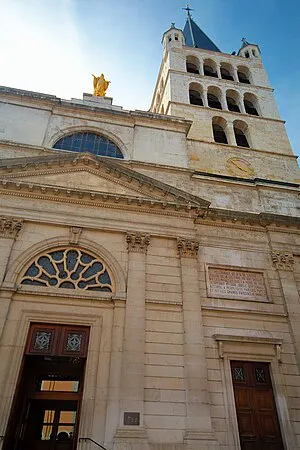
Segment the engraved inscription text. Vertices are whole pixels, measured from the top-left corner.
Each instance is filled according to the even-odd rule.
[[[214,297],[229,298],[239,298],[247,300],[268,301],[268,297],[265,282],[264,276],[262,272],[247,271],[210,267],[208,268],[209,288],[209,295]]]

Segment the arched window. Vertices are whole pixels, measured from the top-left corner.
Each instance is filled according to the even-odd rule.
[[[100,156],[104,156],[118,158],[124,158],[122,153],[118,147],[111,141],[105,137],[94,133],[84,132],[80,132],[65,136],[55,143],[53,148],[57,149],[66,150],[77,152],[88,152]]]
[[[201,106],[203,106],[202,91],[201,85],[200,85],[197,83],[191,83],[189,87],[189,98],[190,104]]]
[[[229,111],[236,112],[240,112],[239,106],[237,104],[235,100],[231,97],[229,97],[227,96],[226,98]]]
[[[232,69],[230,65],[225,63],[221,63],[221,65],[220,70],[222,79],[229,80],[233,81],[234,79],[232,73]]]
[[[70,247],[65,247],[57,250],[47,252],[35,258],[34,260],[26,270],[21,280],[21,284],[26,285],[31,285],[45,287],[86,290],[91,291],[113,292],[113,287],[111,277],[108,270],[103,261],[101,261],[95,256],[85,251]]]
[[[244,102],[244,104],[246,112],[247,113],[249,114],[258,116],[259,115],[256,109],[251,101],[245,99]]]
[[[250,93],[246,93],[244,96],[244,104],[246,112],[246,113],[257,116],[259,115],[257,105],[257,99],[254,95]]]
[[[216,72],[216,67],[215,63],[211,60],[206,60],[205,59],[203,68],[204,72],[204,75],[213,77],[218,78],[217,71]]]
[[[220,100],[221,96],[221,92],[220,89],[214,86],[210,86],[209,88],[208,86],[207,94],[208,106],[212,108],[221,109],[222,109],[221,103]]]
[[[227,104],[229,111],[236,112],[240,113],[239,100],[238,94],[236,91],[232,90],[228,90],[226,93],[226,98]]]
[[[250,147],[246,136],[248,129],[247,124],[246,124],[243,122],[239,121],[235,121],[233,124],[234,131],[236,142],[237,145],[243,147]]]
[[[218,117],[214,117],[212,120],[212,125],[214,141],[218,143],[228,144],[227,137],[225,131],[226,125],[226,121],[222,118]]]
[[[238,73],[237,71],[238,77],[238,78],[241,83],[250,84],[249,73],[248,69],[244,67],[240,68],[238,68]]]
[[[220,102],[218,98],[213,94],[208,93],[207,97],[208,101],[208,106],[212,108],[221,109],[222,109],[221,103]]]
[[[199,74],[199,61],[196,57],[192,56],[188,56],[186,62],[186,69],[188,73]]]
[[[189,94],[190,104],[201,106],[203,106],[203,102],[201,96],[201,94],[197,91],[193,90],[189,90]]]

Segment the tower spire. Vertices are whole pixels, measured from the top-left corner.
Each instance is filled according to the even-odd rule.
[[[183,32],[185,37],[186,46],[190,46],[207,50],[219,52],[221,51],[198,26],[193,20],[190,12],[195,10],[190,7],[188,1],[186,7],[182,9],[187,11],[187,15],[186,22]]]
[[[189,5],[189,4],[188,2],[185,8],[182,8],[182,9],[187,11],[187,18],[191,18],[191,16],[190,11],[194,11],[194,9],[191,9]]]
[[[189,28],[191,40],[192,40],[192,46],[195,47],[196,47],[196,44],[193,31],[191,20],[192,15],[191,17],[190,11],[193,11],[193,9],[191,9],[188,2],[187,3],[186,8],[184,8],[182,9],[187,11],[187,24]]]

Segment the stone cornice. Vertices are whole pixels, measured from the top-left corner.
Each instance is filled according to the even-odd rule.
[[[204,84],[211,86],[212,85],[220,86],[219,81],[222,85],[223,79],[221,78],[210,78],[205,75],[197,74],[192,74],[192,73],[176,69],[170,68],[168,71],[168,73],[180,74],[190,79],[194,78],[198,82]],[[229,81],[231,88],[228,84],[226,89],[234,89],[238,88],[240,90],[241,86],[246,92],[251,92],[255,93],[259,89],[272,92],[274,91],[274,87],[250,84],[243,84],[240,82],[232,80],[226,80],[227,84]],[[240,62],[237,64],[240,65]],[[207,58],[202,58],[205,59]]]
[[[261,116],[256,116],[247,114],[239,113],[239,117],[257,120],[257,119],[269,122],[283,123],[284,125],[285,121],[281,119],[265,117]],[[189,107],[191,108],[195,108],[195,106],[191,104],[175,101],[169,101],[167,112],[168,110],[170,105],[174,104],[185,108]],[[232,120],[236,119],[236,113],[232,112],[233,111],[225,110],[223,108],[222,112],[226,115],[232,116],[234,119]],[[221,110],[213,108],[202,106],[201,105],[201,110],[202,108],[205,110],[211,111],[215,111],[216,113]],[[211,86],[219,87],[220,86],[216,83],[213,82],[208,85]],[[241,147],[242,149],[245,147]],[[249,149],[252,150],[252,148]]]
[[[65,203],[70,203],[95,207],[104,207],[108,208],[132,210],[147,213],[161,213],[165,215],[182,215],[192,217],[200,213],[204,213],[204,210],[196,208],[192,209],[190,205],[185,203],[180,203],[133,196],[118,194],[111,194],[104,192],[72,189],[32,183],[7,180],[0,179],[0,192],[4,195],[9,195]]]
[[[127,233],[126,237],[127,247],[128,251],[142,253],[146,253],[147,251],[148,246],[150,242],[150,235],[137,232],[133,233]]]
[[[11,178],[15,172],[20,176],[33,171],[38,175],[38,170],[43,171],[66,168],[70,171],[76,167],[91,168],[99,172],[99,175],[104,174],[112,180],[121,184],[125,183],[127,187],[137,190],[146,197],[150,197],[165,203],[185,204],[189,209],[196,208],[208,208],[209,202],[198,197],[181,190],[126,167],[120,162],[107,158],[94,156],[87,153],[71,153],[61,154],[62,153],[35,157],[5,159],[0,164],[0,178]],[[27,183],[19,183],[21,187]],[[34,186],[35,183],[28,183]]]
[[[17,99],[15,100],[25,104],[28,102],[31,106],[34,102],[37,108],[41,105],[46,106],[49,108],[56,108],[55,112],[59,115],[65,110],[66,111],[72,108],[73,113],[77,110],[80,115],[93,113],[93,120],[95,120],[95,114],[112,117],[115,116],[121,119],[126,119],[134,123],[151,123],[156,122],[158,128],[165,128],[174,129],[174,127],[187,133],[191,126],[192,122],[181,117],[169,116],[159,114],[151,113],[147,111],[135,110],[119,110],[107,108],[103,108],[98,106],[91,106],[89,103],[85,104],[80,98],[77,104],[76,99],[66,100],[55,96],[31,91],[22,90],[4,86],[0,86],[0,93],[4,98],[9,97]]]
[[[0,216],[0,238],[6,238],[15,239],[18,235],[22,227],[23,221],[19,219],[15,218],[7,217]]]
[[[211,208],[205,211],[202,216],[200,215],[195,219],[195,223],[222,223],[226,222],[231,224],[257,226],[264,228],[271,226],[282,227],[290,227],[300,229],[300,217],[296,217],[288,216],[266,213],[257,213],[259,214],[244,212]]]

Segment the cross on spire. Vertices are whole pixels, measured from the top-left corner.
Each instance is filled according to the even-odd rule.
[[[190,18],[191,16],[190,11],[194,11],[194,9],[191,9],[189,5],[189,4],[188,2],[185,8],[182,8],[182,9],[187,11],[187,17]]]

